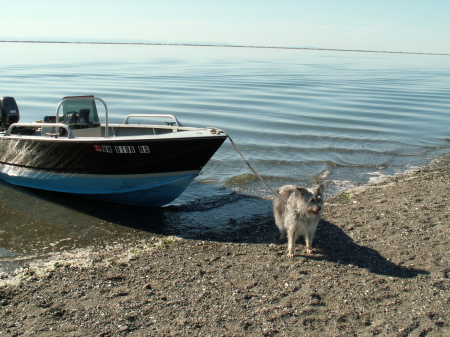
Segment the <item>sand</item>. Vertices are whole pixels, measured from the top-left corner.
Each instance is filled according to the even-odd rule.
[[[147,238],[131,244],[113,244],[100,251],[90,248],[71,250],[31,260],[26,267],[14,275],[0,275],[0,336],[318,336],[450,336],[450,239],[449,220],[450,170],[448,157],[412,173],[389,178],[380,182],[348,191],[328,201],[313,244],[316,254],[309,256],[304,254],[304,241],[297,243],[297,255],[292,259],[286,258],[286,245],[276,241],[277,231],[272,218],[262,218],[242,235],[242,242],[224,242],[166,237]]]

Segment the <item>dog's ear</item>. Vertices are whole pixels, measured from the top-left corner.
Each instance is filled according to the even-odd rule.
[[[325,185],[321,184],[317,186],[316,186],[313,191],[315,195],[316,194],[323,194],[324,186]]]
[[[304,188],[301,187],[297,187],[297,191],[303,196],[307,194],[308,192],[308,190]]]

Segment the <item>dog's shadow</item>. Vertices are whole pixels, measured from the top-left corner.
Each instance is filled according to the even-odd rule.
[[[311,255],[304,254],[305,246],[304,238],[301,236],[296,244],[296,255],[305,258],[319,261],[323,260],[346,265],[352,265],[357,267],[366,269],[370,272],[376,274],[399,278],[412,278],[422,274],[430,274],[427,271],[409,267],[398,265],[390,261],[374,249],[356,244],[352,238],[348,235],[339,227],[331,222],[322,219],[315,234],[313,242],[313,248],[316,252]],[[216,241],[227,241],[254,244],[258,243],[273,244],[279,245],[283,252],[287,252],[286,242],[279,242],[279,232],[270,213],[259,218],[255,218],[253,222],[242,226],[237,226],[235,232],[236,236],[230,235],[222,237]]]
[[[399,278],[412,278],[422,274],[430,274],[427,271],[409,267],[400,266],[390,261],[374,249],[357,244],[340,228],[334,224],[325,220],[321,220],[320,224],[316,232],[313,246],[319,254],[308,256],[308,258],[319,260],[324,260],[347,265],[352,265],[357,267],[366,269],[372,273],[382,275]]]

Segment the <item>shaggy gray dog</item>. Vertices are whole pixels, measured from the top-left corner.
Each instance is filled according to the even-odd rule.
[[[307,254],[311,254],[313,237],[319,222],[324,203],[323,192],[323,186],[322,184],[314,188],[308,189],[291,185],[287,185],[280,188],[279,193],[282,198],[275,196],[273,202],[273,209],[276,224],[281,233],[280,240],[288,240],[288,257],[293,257],[295,252],[295,244],[300,235],[305,236]]]

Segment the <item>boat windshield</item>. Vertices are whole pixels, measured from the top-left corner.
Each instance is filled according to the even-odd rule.
[[[96,104],[94,99],[89,100],[68,100],[63,103],[62,108],[63,114],[61,122],[68,125],[72,126],[85,127],[96,127],[100,126],[98,114]]]

